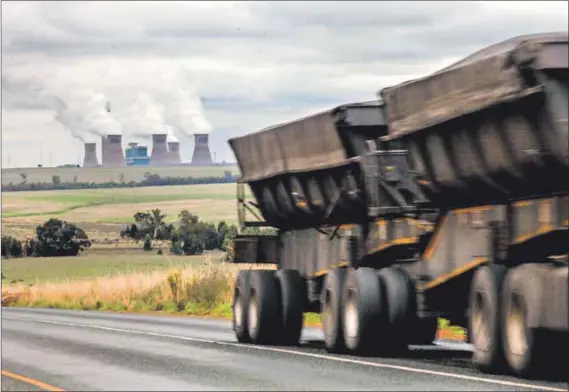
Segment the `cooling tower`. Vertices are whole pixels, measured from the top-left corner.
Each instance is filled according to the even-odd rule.
[[[181,160],[179,148],[179,142],[168,142],[168,144],[169,162],[172,164],[177,164],[181,163]]]
[[[85,151],[83,164],[83,167],[97,167],[98,165],[98,161],[96,153],[96,143],[84,143]]]
[[[102,137],[102,162],[103,166],[125,166],[126,164],[124,155],[122,147],[122,135],[108,135]]]
[[[191,163],[194,165],[209,165],[213,164],[209,147],[208,142],[209,134],[195,134],[195,147]]]
[[[168,153],[167,142],[166,143],[167,138],[167,134],[152,134],[152,151],[150,159],[150,165],[164,165],[170,163],[170,158]]]

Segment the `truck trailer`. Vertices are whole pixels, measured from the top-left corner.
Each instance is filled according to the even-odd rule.
[[[433,343],[440,316],[466,328],[473,350],[472,362],[483,372],[502,372],[508,369],[519,377],[534,377],[554,362],[566,363],[569,328],[568,305],[569,219],[568,32],[517,36],[483,49],[431,75],[380,90],[377,101],[346,104],[324,112],[229,140],[242,174],[237,185],[238,216],[241,228],[256,226],[277,228],[277,235],[239,235],[235,237],[233,263],[274,264],[276,269],[243,269],[236,278],[233,302],[233,328],[239,342],[256,344],[299,345],[305,312],[321,312],[326,350],[333,353],[399,356],[411,345]],[[255,200],[247,200],[245,187],[249,187]]]

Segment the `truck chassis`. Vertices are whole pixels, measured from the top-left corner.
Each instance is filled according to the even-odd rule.
[[[568,310],[569,196],[557,196],[496,205],[473,207],[440,212],[433,225],[410,218],[380,219],[371,222],[364,228],[357,225],[343,225],[334,235],[332,228],[281,231],[275,236],[238,236],[235,241],[235,262],[275,263],[278,270],[244,270],[239,273],[234,294],[234,329],[239,341],[260,344],[299,344],[304,312],[321,312],[326,349],[330,352],[359,354],[398,355],[410,344],[431,344],[435,338],[438,318],[443,317],[468,329],[468,339],[474,346],[473,362],[483,372],[503,371],[507,367],[519,377],[533,377],[552,365],[548,359],[567,353]]]

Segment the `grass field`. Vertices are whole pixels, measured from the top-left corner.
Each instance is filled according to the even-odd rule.
[[[113,181],[119,182],[122,178],[126,182],[134,181],[139,182],[143,180],[146,172],[160,175],[162,177],[204,177],[211,176],[222,177],[224,171],[238,172],[237,165],[232,165],[222,166],[205,166],[201,167],[189,166],[153,167],[94,168],[16,168],[2,169],[2,173],[1,184],[8,184],[11,182],[15,184],[22,182],[21,173],[27,176],[26,182],[31,183],[43,182],[52,183],[52,176],[59,175],[61,182],[90,182],[99,183]]]
[[[88,252],[77,257],[41,258],[30,257],[26,258],[8,259],[2,260],[2,271],[5,277],[5,282],[11,284],[15,283],[34,284],[49,282],[82,280],[108,276],[142,273],[180,267],[184,268],[190,266],[199,267],[206,259],[206,255],[194,256],[181,256],[159,255],[154,252],[142,252],[138,249],[111,251],[105,252],[100,250],[93,252]],[[223,257],[223,252],[211,252],[210,257],[215,263]]]
[[[75,223],[87,231],[90,238],[116,238],[125,224],[133,221],[133,215],[137,212],[158,208],[168,215],[167,221],[175,221],[179,212],[185,209],[200,216],[202,220],[216,222],[223,220],[236,224],[236,184],[211,184],[207,185],[192,185],[132,188],[72,190],[17,192],[2,193],[2,225],[3,233],[13,235],[19,238],[32,236],[36,226],[51,217],[55,217]]]

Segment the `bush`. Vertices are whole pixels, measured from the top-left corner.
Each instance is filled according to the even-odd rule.
[[[2,236],[1,245],[1,255],[6,258],[13,257],[21,257],[23,254],[23,247],[22,242],[15,238],[11,236]]]

